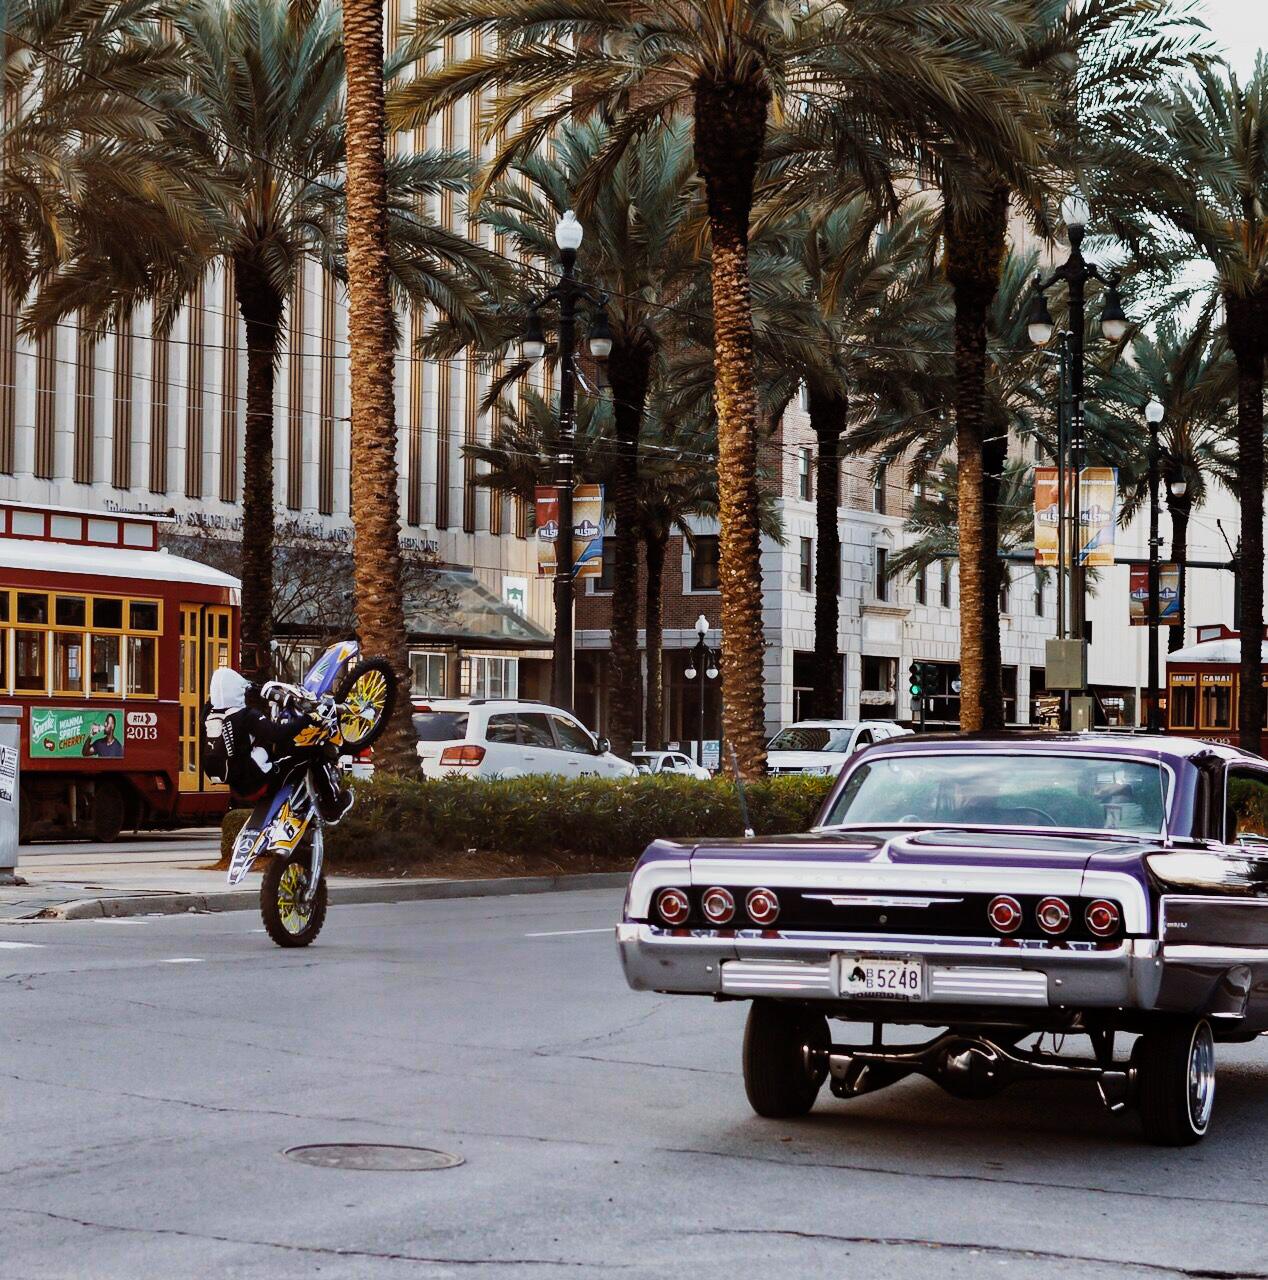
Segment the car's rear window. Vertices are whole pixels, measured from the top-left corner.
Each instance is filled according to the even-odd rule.
[[[863,763],[851,772],[824,825],[863,826],[908,825],[980,826],[1112,830],[1149,834],[1161,832],[1165,805],[1165,774],[1153,762],[1032,754],[991,754],[975,752],[884,757]]]
[[[469,715],[465,712],[437,711],[415,712],[412,717],[415,732],[420,741],[431,742],[458,740],[466,738]]]

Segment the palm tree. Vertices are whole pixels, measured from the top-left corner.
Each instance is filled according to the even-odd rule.
[[[638,632],[638,445],[648,391],[664,366],[665,352],[680,343],[684,324],[677,307],[701,273],[697,237],[692,234],[699,211],[688,121],[679,119],[649,131],[627,150],[588,209],[578,263],[580,278],[606,294],[613,346],[604,368],[611,390],[617,456],[608,491],[614,515],[611,650],[612,694],[611,740],[616,753],[626,755],[641,734]],[[481,204],[481,221],[533,260],[547,261],[555,254],[554,229],[559,217],[575,204],[575,189],[608,143],[611,130],[596,120],[562,125],[552,137],[553,149],[518,156],[507,180],[498,183]],[[430,333],[424,349],[446,358],[459,350],[464,337],[441,325]],[[517,307],[507,299],[501,309],[508,323],[488,338],[497,356],[518,336]],[[492,396],[527,370],[520,362],[491,391]]]
[[[36,279],[63,261],[71,245],[109,219],[109,212],[121,204],[159,203],[166,218],[192,236],[196,231],[175,156],[155,142],[165,117],[165,93],[180,78],[179,48],[154,21],[153,0],[131,0],[105,5],[92,0],[14,0],[5,7],[2,50],[4,110],[0,122],[4,143],[0,167],[0,277],[11,300],[22,301]]]
[[[1145,104],[1125,121],[1119,148],[1111,157],[1117,182],[1107,185],[1109,205],[1119,229],[1136,243],[1204,257],[1214,269],[1214,287],[1223,309],[1222,331],[1236,367],[1237,494],[1241,511],[1240,585],[1242,606],[1240,666],[1239,741],[1244,748],[1258,752],[1264,713],[1261,641],[1264,623],[1263,540],[1265,470],[1264,413],[1264,372],[1268,349],[1268,59],[1261,53],[1246,84],[1224,65],[1208,64],[1176,87],[1170,102]]]
[[[1106,431],[1134,445],[1127,457],[1118,460],[1121,502],[1120,519],[1124,525],[1148,505],[1148,456],[1141,430],[1143,406],[1153,398],[1163,405],[1164,415],[1159,430],[1160,480],[1171,523],[1170,558],[1179,564],[1180,606],[1179,622],[1168,629],[1168,650],[1183,648],[1187,604],[1185,596],[1188,529],[1192,510],[1205,504],[1213,481],[1233,491],[1237,487],[1236,460],[1230,447],[1232,429],[1225,389],[1236,377],[1228,346],[1212,339],[1208,315],[1186,329],[1171,318],[1160,322],[1152,334],[1140,334],[1132,344],[1132,360],[1120,362],[1101,390]]]
[[[332,3],[305,4],[282,0],[195,0],[174,10],[171,21],[182,51],[184,74],[179,87],[169,91],[162,144],[187,167],[187,189],[199,204],[198,236],[186,235],[155,201],[140,197],[117,203],[108,226],[98,223],[73,246],[69,261],[43,286],[29,316],[37,329],[77,311],[90,326],[118,322],[142,301],[152,301],[158,328],[168,324],[215,264],[230,271],[246,335],[247,373],[244,443],[242,648],[244,669],[261,676],[268,669],[273,565],[273,416],[275,376],[296,269],[307,260],[319,263],[337,282],[346,282],[344,63],[340,8]],[[393,158],[386,166],[389,269],[399,297],[433,303],[474,328],[481,323],[487,291],[505,272],[499,259],[418,215],[419,200],[440,190],[465,190],[470,166],[465,159],[427,151]]]
[[[1017,37],[1014,0],[962,0],[936,9],[895,0],[859,0],[807,10],[771,0],[663,0],[655,6],[600,5],[580,0],[423,0],[417,23],[419,58],[445,39],[479,32],[488,50],[429,71],[424,63],[396,99],[390,116],[398,127],[418,127],[438,110],[487,88],[497,95],[485,126],[491,139],[510,126],[483,178],[486,188],[517,155],[539,146],[560,119],[600,115],[611,121],[611,138],[582,186],[582,202],[594,197],[631,141],[659,121],[684,114],[692,118],[695,162],[704,186],[709,230],[718,451],[723,639],[724,729],[746,777],[758,776],[764,768],[763,647],[757,464],[759,411],[749,285],[748,244],[755,183],[771,113],[810,115],[832,131],[846,165],[887,145],[911,155],[934,120],[940,135],[1006,153],[1028,108],[1025,97],[998,77],[999,49]]]

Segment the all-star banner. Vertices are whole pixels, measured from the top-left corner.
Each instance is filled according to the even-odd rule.
[[[1117,469],[1108,467],[1087,467],[1082,470],[1080,478],[1080,511],[1078,515],[1078,562],[1087,566],[1108,566],[1114,564],[1117,517]]]
[[[1059,512],[1058,497],[1058,468],[1051,466],[1037,466],[1034,470],[1034,538],[1036,565],[1055,567],[1058,563]]]
[[[1161,563],[1159,567],[1158,620],[1161,625],[1178,625],[1180,618],[1180,602],[1179,566],[1174,563]],[[1149,625],[1149,571],[1147,565],[1132,565],[1130,569],[1130,625],[1135,626]]]
[[[599,577],[602,571],[603,541],[603,485],[583,484],[573,487],[573,548],[574,578]],[[535,491],[535,509],[539,576],[554,576],[556,561],[555,548],[559,530],[559,493],[556,487],[538,487]]]

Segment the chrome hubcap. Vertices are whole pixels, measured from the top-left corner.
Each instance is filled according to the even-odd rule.
[[[1192,1123],[1196,1131],[1203,1132],[1209,1123],[1213,1106],[1215,1090],[1215,1048],[1211,1030],[1207,1022],[1201,1022],[1195,1030],[1191,1043],[1189,1059],[1189,1110]]]
[[[285,869],[280,877],[277,896],[279,915],[284,928],[291,934],[300,934],[308,924],[312,913],[312,905],[305,900],[305,891],[308,881],[307,875],[299,864],[292,862]]]

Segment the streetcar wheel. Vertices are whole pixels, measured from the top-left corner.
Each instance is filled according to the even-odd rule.
[[[323,926],[327,909],[327,882],[323,874],[311,902],[304,901],[309,881],[309,867],[305,856],[293,854],[285,858],[278,854],[271,858],[264,872],[260,894],[261,913],[266,930],[273,941],[281,947],[303,947],[313,942]]]
[[[356,662],[336,688],[333,696],[340,709],[340,727],[345,747],[355,751],[365,750],[378,738],[386,727],[394,706],[397,683],[396,676],[389,661],[382,658],[371,658]]]
[[[95,841],[106,843],[115,841],[121,832],[126,812],[125,798],[116,784],[97,782],[93,789],[92,820],[92,834]]]

